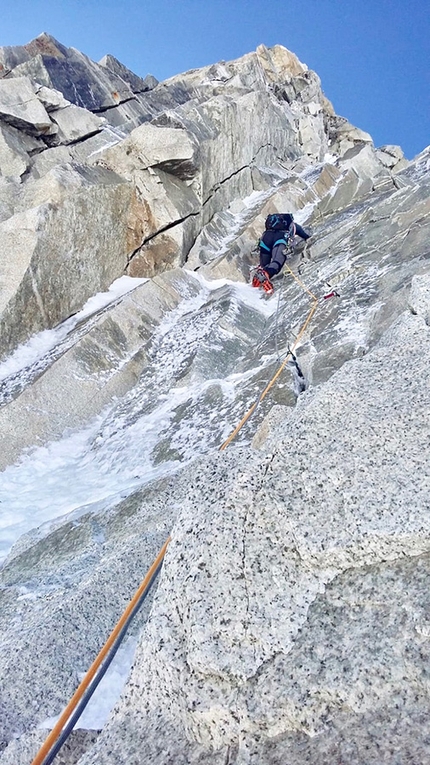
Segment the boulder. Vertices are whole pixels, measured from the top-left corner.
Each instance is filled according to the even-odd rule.
[[[45,145],[38,139],[14,128],[6,123],[0,121],[0,176],[11,176],[20,177],[26,172],[30,164],[30,154],[40,152]]]
[[[67,144],[79,141],[100,131],[106,121],[87,110],[73,104],[67,106],[51,112],[51,119],[58,127],[57,139],[62,144]]]
[[[398,172],[406,167],[408,163],[404,156],[403,151],[400,146],[392,145],[385,145],[376,149],[376,154],[380,162],[386,167],[396,172]]]
[[[30,78],[22,76],[14,79],[0,79],[0,118],[9,124],[31,135],[50,135],[55,134],[56,130],[44,106],[35,94]]]
[[[147,123],[137,128],[124,140],[118,145],[101,153],[96,159],[96,163],[105,165],[124,177],[137,183],[140,172],[151,167],[163,170],[184,180],[191,179],[197,172],[197,143],[185,129],[159,126]]]
[[[43,86],[36,86],[36,94],[39,100],[41,101],[48,113],[55,110],[66,107],[70,104],[60,91]]]
[[[333,115],[327,117],[327,123],[329,142],[329,147],[331,152],[341,157],[350,149],[357,144],[368,143],[373,144],[370,134],[355,127],[344,118],[337,115]]]

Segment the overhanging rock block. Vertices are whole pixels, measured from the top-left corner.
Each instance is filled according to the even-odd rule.
[[[148,169],[150,167],[158,168],[182,179],[188,179],[195,175],[197,168],[196,159],[197,145],[192,136],[184,129],[160,126],[147,123],[132,131],[128,137],[112,149],[108,149],[99,156],[96,161],[102,163],[127,179],[135,179],[139,171]]]
[[[102,128],[106,121],[87,110],[70,103],[70,105],[52,112],[51,117],[58,127],[58,141],[62,144],[67,144],[72,143],[99,132]]]
[[[32,84],[29,78],[23,76],[12,79],[0,79],[0,118],[11,125],[33,135],[51,135],[56,133],[57,129],[53,124],[45,108],[35,94]]]

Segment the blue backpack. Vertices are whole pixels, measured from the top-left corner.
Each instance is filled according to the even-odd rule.
[[[273,230],[288,231],[289,228],[293,221],[293,215],[290,213],[284,214],[278,213],[268,215],[265,222],[265,226],[266,230]]]

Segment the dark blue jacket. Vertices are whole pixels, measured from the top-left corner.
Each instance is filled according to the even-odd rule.
[[[259,244],[260,252],[260,267],[264,269],[269,278],[279,273],[284,266],[287,256],[286,247],[288,240],[294,239],[294,234],[298,234],[302,239],[307,240],[311,236],[298,224],[294,223],[288,230],[276,230],[270,229],[266,230],[261,239]]]
[[[263,235],[260,241],[260,250],[265,250],[266,252],[270,252],[276,244],[287,244],[287,234],[288,232],[272,230],[266,230]],[[294,222],[295,229],[295,233],[303,239],[306,240],[310,238],[310,235],[298,224]]]

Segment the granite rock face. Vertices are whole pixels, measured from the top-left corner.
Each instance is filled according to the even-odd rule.
[[[397,189],[389,175],[390,188],[379,194],[371,190],[366,195],[352,164],[357,158],[348,160],[348,167],[327,165],[310,174],[293,173],[269,195],[265,192],[236,219],[233,208],[217,218],[201,232],[191,252],[186,266],[200,269],[208,279],[232,279],[208,300],[201,284],[193,273],[169,269],[135,290],[105,317],[104,313],[81,335],[72,332],[67,350],[58,357],[48,358],[30,375],[34,383],[23,390],[12,380],[4,386],[6,407],[0,408],[0,423],[6,444],[0,459],[3,468],[15,460],[27,446],[60,437],[65,427],[82,427],[86,418],[97,414],[118,395],[132,389],[143,371],[158,376],[146,354],[164,312],[160,312],[159,301],[170,311],[183,300],[198,297],[197,312],[211,314],[215,300],[235,317],[229,321],[213,314],[215,332],[211,341],[205,330],[201,338],[208,359],[213,341],[225,356],[222,376],[237,367],[251,370],[259,367],[261,333],[268,334],[264,345],[269,356],[264,374],[276,368],[277,358],[292,343],[310,301],[287,271],[279,281],[279,302],[275,316],[268,320],[246,306],[246,293],[238,300],[233,284],[246,282],[252,260],[249,254],[269,212],[275,210],[316,208],[315,216],[310,220],[314,242],[308,250],[299,249],[290,263],[294,271],[299,270],[309,289],[322,300],[310,334],[297,350],[297,358],[308,385],[324,383],[346,360],[366,354],[406,305],[412,276],[428,270],[428,254],[425,222],[428,218],[428,183],[420,170],[421,159],[406,176],[399,174],[402,187]],[[76,194],[89,191],[80,174],[57,169],[28,185],[22,205],[37,216],[48,198],[62,205],[69,192],[64,192],[73,180]],[[126,139],[128,154],[117,151],[113,155],[122,173],[132,176],[136,164],[144,161],[138,144]],[[156,252],[155,243],[143,253],[139,251],[127,268],[132,275],[141,275],[143,257],[147,271],[156,272],[156,263],[148,258]],[[153,203],[166,222],[173,207],[165,192],[173,188],[167,184],[154,186]],[[176,227],[154,240],[160,248],[159,261],[169,266],[170,246]],[[193,144],[179,132],[176,155],[178,165],[192,157]],[[261,371],[252,376],[253,386],[237,390],[237,400],[250,405]],[[201,357],[193,358],[191,350],[187,364],[190,379],[201,376]],[[223,410],[216,431],[220,437],[228,422],[228,394],[222,394]],[[64,276],[70,284],[57,282],[66,299],[73,300],[71,266]],[[193,340],[185,324],[180,346],[192,348]],[[144,209],[142,218],[146,230],[151,230],[153,220]],[[321,297],[335,287],[340,297],[325,301]],[[35,303],[35,327],[43,326]],[[188,210],[197,204],[190,189]],[[94,173],[112,173],[100,167],[90,170]],[[264,403],[256,421],[268,411]],[[199,405],[194,401],[191,408],[198,415]],[[19,219],[28,212],[18,212],[12,220]],[[118,220],[108,233],[117,233]],[[213,360],[208,362],[214,372],[218,365]],[[358,183],[349,183],[352,171]],[[226,240],[225,253],[217,255]],[[18,252],[26,253],[23,241]],[[296,402],[292,391],[288,403]],[[342,204],[350,206],[345,216]],[[77,276],[78,293],[83,288]],[[151,126],[142,126],[143,135]],[[252,431],[245,427],[246,438]],[[9,221],[2,225],[6,232]]]
[[[0,764],[28,765],[44,737],[38,727],[59,714],[128,602],[167,535],[174,529],[157,592],[138,617],[131,639],[139,643],[129,679],[106,725],[74,733],[63,761],[83,765],[197,763],[220,765],[424,763],[430,759],[427,731],[430,539],[429,394],[430,250],[429,149],[408,163],[397,146],[374,147],[369,135],[335,114],[317,75],[282,46],[260,47],[242,58],[187,72],[163,82],[136,76],[110,55],[96,63],[45,34],[25,46],[0,49],[0,353],[1,357],[0,544]],[[249,285],[250,270],[257,262],[255,246],[269,212],[290,210],[312,237],[296,244],[268,302]],[[255,401],[259,406],[225,453],[218,448]],[[263,401],[259,396],[292,346],[296,352]],[[96,295],[126,273],[127,291]],[[316,312],[294,345],[314,299]],[[17,538],[16,529],[27,519],[26,533]]]
[[[370,138],[336,115],[323,93],[318,76],[280,45],[269,50],[263,46],[238,60],[221,63],[183,74],[159,84],[152,78],[140,79],[109,55],[98,64],[44,33],[24,47],[1,49],[2,75],[0,79],[0,168],[3,178],[20,179],[16,208],[22,213],[34,182],[64,164],[80,165],[75,172],[96,177],[89,167],[100,166],[119,174],[129,188],[130,206],[134,209],[128,222],[129,236],[118,238],[116,225],[112,233],[117,241],[117,276],[126,269],[131,276],[146,277],[183,264],[201,231],[234,202],[285,180],[297,161],[311,166],[332,151],[349,166],[351,190],[369,191],[371,179],[382,174],[389,179],[398,158],[393,148],[376,155]],[[56,312],[39,311],[43,323],[34,324],[34,310],[13,315],[21,298],[13,294],[1,322],[12,325],[6,328],[7,340],[0,343],[0,355],[36,331],[68,317],[69,302],[59,300]],[[86,252],[93,248],[92,234],[104,243],[90,207],[80,208],[80,228],[89,232]],[[35,247],[57,250],[55,241],[47,241],[46,227],[40,221],[33,230]],[[56,211],[60,227],[71,228],[66,212]],[[51,296],[42,294],[48,285],[37,284],[41,303],[51,302]],[[0,212],[5,225],[10,208],[6,204]],[[82,281],[81,307],[89,295]],[[32,282],[31,271],[22,271],[22,280]],[[98,288],[104,289],[106,282],[101,273]],[[10,221],[14,229],[24,224],[18,220]],[[55,198],[46,198],[46,203],[56,205]],[[110,227],[108,211],[104,228]],[[15,335],[16,323],[20,323],[20,332]],[[99,177],[103,188],[106,175]],[[30,260],[20,255],[21,264]]]
[[[101,111],[107,107],[114,106],[133,97],[133,92],[127,83],[112,71],[98,65],[76,49],[65,47],[51,36],[44,33],[24,47],[29,55],[27,59],[10,70],[7,82],[17,77],[26,76],[46,87],[60,91],[66,99],[78,106],[94,111]]]
[[[190,488],[176,524],[156,600],[126,690],[97,746],[80,763],[110,763],[117,758],[131,762],[280,762],[331,762],[334,755],[353,763],[380,762],[381,752],[396,751],[401,761],[425,761],[430,753],[422,727],[428,700],[425,685],[429,615],[428,600],[422,596],[429,586],[430,519],[429,508],[430,473],[425,447],[430,431],[422,417],[430,405],[427,387],[420,385],[429,361],[428,327],[421,313],[404,313],[368,357],[347,364],[324,385],[301,398],[298,406],[273,433],[272,445],[259,459],[240,449],[197,464],[188,473]],[[422,301],[428,289],[429,276],[419,286]]]
[[[86,299],[101,289],[105,289],[122,274],[127,262],[127,253],[134,249],[134,216],[139,215],[139,205],[132,187],[121,178],[101,168],[95,169],[60,166],[33,185],[27,183],[24,193],[31,199],[30,206],[1,222],[0,267],[1,280],[0,307],[3,322],[0,337],[0,348],[3,355],[28,338],[29,334],[51,327],[78,310]]]
[[[148,354],[154,331],[166,313],[173,310],[186,295],[194,295],[198,290],[197,282],[180,271],[171,272],[139,286],[106,314],[102,311],[89,319],[86,326],[77,330],[70,339],[70,346],[61,348],[56,358],[48,361],[40,368],[34,370],[33,384],[23,390],[17,389],[11,393],[8,406],[0,407],[0,422],[5,445],[0,461],[1,468],[16,460],[29,445],[45,443],[53,438],[60,438],[65,428],[82,427],[108,404],[134,387],[145,369],[151,370]],[[43,410],[38,404],[44,400]]]
[[[71,520],[52,531],[42,548],[36,543],[25,545],[1,571],[1,631],[6,643],[2,658],[2,696],[0,708],[1,732],[1,749],[13,738],[56,714],[67,701],[79,681],[79,677],[93,661],[101,644],[109,636],[113,611],[118,619],[129,601],[130,595],[139,584],[140,573],[149,566],[168,533],[170,519],[163,517],[162,509],[168,495],[168,485],[159,483],[147,492],[148,510],[141,509],[145,494],[138,493],[110,510],[103,517],[89,509],[82,517],[82,523]],[[8,620],[19,618],[19,612],[38,637],[38,647],[44,659],[32,665],[30,672],[22,660],[27,651],[28,639],[23,631],[20,641],[16,642],[14,632],[8,629]],[[39,737],[24,742],[26,757],[30,748],[34,757],[42,742]],[[95,588],[87,581],[85,560],[96,573],[100,585]],[[138,618],[135,630],[146,620],[149,603]],[[13,744],[5,758],[18,756],[19,752]],[[145,530],[145,537],[135,531],[140,524]],[[69,631],[73,622],[72,630],[78,638],[77,644]],[[55,607],[45,607],[50,599]],[[115,559],[119,568],[114,575]],[[126,574],[124,553],[128,560]],[[100,598],[101,591],[105,591],[105,598]],[[59,558],[57,553],[61,547],[63,551]],[[108,596],[106,588],[113,589]]]
[[[42,103],[36,96],[30,80],[26,77],[22,77],[12,80],[0,80],[0,118],[14,127],[21,128],[24,132],[36,135],[52,134],[56,132],[54,127]]]

